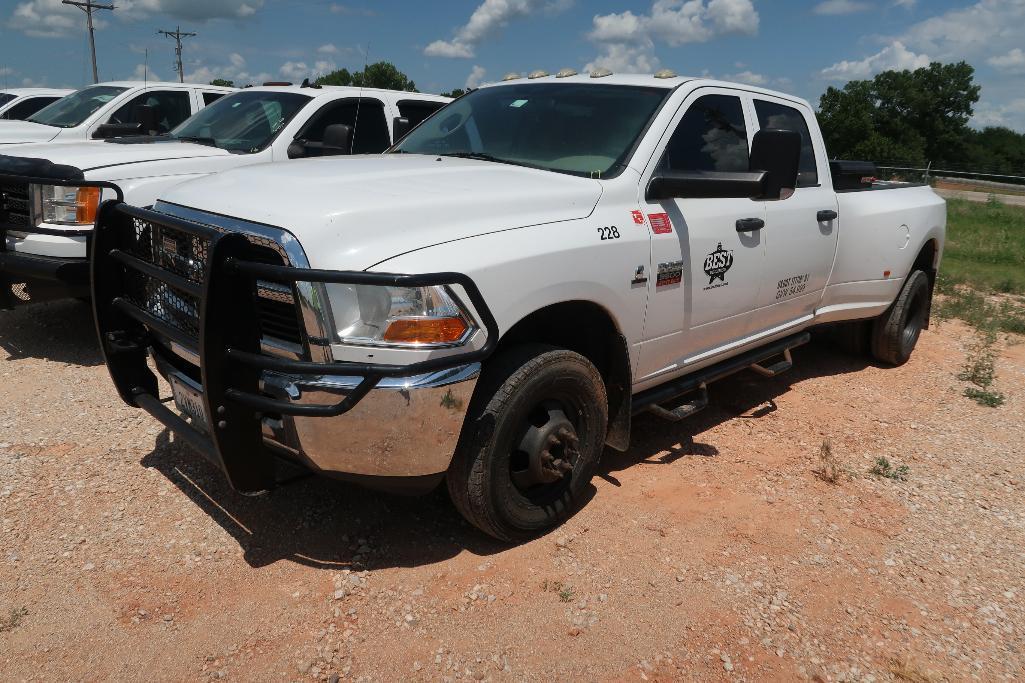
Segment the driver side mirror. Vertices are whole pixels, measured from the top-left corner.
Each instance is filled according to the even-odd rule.
[[[286,153],[289,159],[321,156],[348,155],[352,149],[353,127],[346,124],[332,124],[325,128],[323,142],[309,141],[301,138],[293,140],[287,148]]]
[[[412,127],[410,120],[404,117],[395,117],[393,120],[393,144],[397,143],[408,134]]]
[[[647,200],[659,200],[681,198],[747,198],[755,200],[777,200],[785,197],[785,190],[795,189],[797,182],[801,149],[801,135],[793,131],[772,129],[763,129],[756,133],[753,140],[748,172],[694,172],[660,171],[655,173],[650,180],[646,194]]]
[[[92,139],[109,139],[134,135],[155,135],[159,130],[159,125],[157,119],[157,111],[155,107],[147,105],[137,105],[133,111],[137,123],[102,123],[92,135]]]

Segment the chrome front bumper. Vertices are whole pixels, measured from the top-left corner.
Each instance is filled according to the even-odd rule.
[[[348,412],[335,417],[263,416],[262,423],[264,442],[269,447],[325,475],[402,478],[423,477],[442,474],[448,469],[480,371],[479,362],[407,378],[385,378]],[[363,379],[358,377],[296,377],[265,371],[260,382],[262,392],[276,399],[299,405],[309,405],[341,402]],[[200,392],[203,388],[154,355],[159,372],[166,378],[170,373]]]

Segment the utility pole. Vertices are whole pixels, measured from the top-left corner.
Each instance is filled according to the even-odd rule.
[[[193,37],[197,35],[196,33],[182,33],[179,25],[174,32],[162,30],[156,32],[167,37],[174,38],[176,42],[176,52],[177,70],[180,82],[183,83],[184,79],[182,61],[182,38]]]
[[[99,83],[94,36],[93,10],[108,10],[113,11],[116,7],[112,4],[102,4],[96,3],[91,0],[62,0],[62,4],[67,5],[75,6],[86,12],[90,47],[92,63],[93,83]]]

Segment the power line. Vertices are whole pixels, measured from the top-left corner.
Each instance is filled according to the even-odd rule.
[[[77,7],[85,12],[87,16],[87,24],[92,64],[93,82],[98,84],[98,72],[94,37],[93,10],[108,10],[113,11],[116,7],[112,4],[100,4],[96,3],[91,0],[62,0],[62,4]]]
[[[175,47],[177,66],[177,70],[180,82],[184,83],[184,78],[182,62],[182,38],[195,37],[197,33],[183,33],[178,25],[175,31],[169,31],[161,30],[156,32],[170,38],[174,38],[176,42],[176,49]]]

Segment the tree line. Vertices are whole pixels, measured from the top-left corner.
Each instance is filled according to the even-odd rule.
[[[830,158],[895,161],[924,166],[931,161],[933,167],[1013,175],[1025,175],[1025,135],[1006,127],[992,126],[977,130],[968,125],[982,90],[974,81],[975,69],[964,61],[951,64],[933,63],[917,70],[885,71],[868,80],[851,81],[841,88],[830,87],[820,99],[818,116]]]

